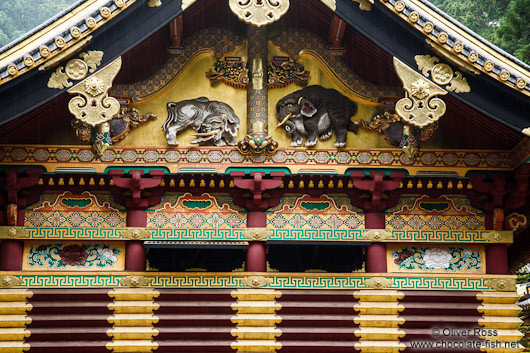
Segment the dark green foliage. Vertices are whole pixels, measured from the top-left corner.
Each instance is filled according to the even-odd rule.
[[[530,64],[530,0],[429,0],[436,6],[481,36],[524,61]]]
[[[78,0],[0,0],[0,47],[5,45],[26,33],[76,2]]]

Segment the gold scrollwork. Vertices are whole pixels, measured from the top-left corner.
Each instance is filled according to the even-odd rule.
[[[511,231],[494,231],[490,232],[481,234],[483,238],[489,242],[504,243],[512,243],[513,241],[513,232]]]
[[[110,120],[119,113],[120,105],[116,99],[108,96],[107,92],[112,87],[112,82],[119,71],[121,67],[121,56],[96,73],[82,81],[68,90],[69,94],[79,94],[71,99],[68,105],[69,110],[78,120],[94,127]]]
[[[389,232],[381,229],[376,229],[378,230],[370,230],[366,232],[363,233],[363,237],[373,242],[378,242],[383,241],[391,237],[393,235]]]
[[[273,235],[273,232],[265,228],[251,228],[253,229],[248,229],[242,232],[242,236],[252,241],[265,241]]]
[[[439,58],[428,55],[418,55],[414,57],[418,67],[422,72],[424,76],[429,77],[429,71],[430,71],[432,80],[437,84],[442,86],[449,85],[445,87],[448,91],[453,91],[456,93],[463,93],[470,92],[470,88],[465,77],[459,72],[454,72],[452,68],[447,64],[443,63],[439,63]]]
[[[72,83],[68,79],[76,81],[84,79],[90,71],[90,73],[94,73],[100,64],[104,53],[100,51],[89,51],[78,54],[83,60],[75,58],[70,60],[66,63],[65,67],[59,66],[51,76],[48,82],[48,87],[51,88],[61,89],[72,86]]]
[[[384,289],[389,287],[393,285],[393,279],[389,278],[377,277],[373,278],[365,279],[364,284],[365,286],[374,289]]]
[[[261,276],[249,276],[247,277],[246,277],[241,280],[241,284],[244,286],[247,286],[251,288],[261,288],[266,286],[272,284],[272,278],[269,278]]]
[[[238,18],[246,23],[258,26],[259,27],[270,24],[280,19],[287,11],[290,5],[289,0],[229,0],[229,5],[231,10]]]
[[[129,228],[121,231],[121,236],[122,238],[126,238],[130,240],[142,240],[151,236],[151,234],[148,229],[140,228]]]
[[[515,278],[507,278],[503,279],[494,279],[486,281],[485,284],[490,288],[496,291],[515,291],[516,289],[516,282]]]
[[[401,80],[405,91],[405,98],[400,99],[396,104],[395,109],[399,117],[404,121],[417,127],[422,128],[437,121],[445,114],[446,108],[445,102],[435,96],[448,94],[446,91],[410,68],[398,59],[394,57],[394,64],[396,72]]]
[[[24,282],[19,278],[11,275],[0,275],[0,288],[12,288],[18,285],[20,285]]]
[[[249,82],[249,72],[246,67],[246,63],[242,62],[229,62],[220,60],[216,62],[215,66],[206,73],[206,77],[209,78],[211,83],[213,84],[221,81],[231,86],[238,88],[246,88]]]
[[[133,275],[131,276],[127,276],[120,279],[119,282],[122,285],[135,288],[141,287],[145,285],[149,285],[153,279],[149,279],[143,276],[137,276]]]
[[[284,87],[288,85],[293,81],[297,84],[305,87],[308,83],[308,79],[310,72],[305,70],[304,66],[300,63],[289,62],[284,62],[279,63],[275,62],[271,62],[268,66],[268,88],[279,88]]]

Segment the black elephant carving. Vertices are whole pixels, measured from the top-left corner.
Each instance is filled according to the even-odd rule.
[[[288,95],[279,100],[276,106],[276,112],[279,123],[277,127],[283,126],[292,139],[291,146],[298,147],[302,145],[303,137],[307,138],[304,146],[308,147],[312,147],[316,145],[318,139],[324,141],[330,139],[334,130],[336,137],[334,146],[338,148],[346,147],[347,131],[352,131],[357,133],[359,127],[351,121],[351,117],[357,112],[357,104],[334,89],[327,89],[321,86],[313,85],[304,88]]]

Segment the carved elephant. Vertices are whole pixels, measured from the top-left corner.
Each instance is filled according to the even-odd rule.
[[[359,127],[351,121],[351,117],[357,112],[357,104],[334,89],[327,89],[321,86],[315,85],[303,88],[284,97],[277,102],[276,109],[277,118],[279,122],[278,127],[284,126],[285,130],[292,138],[291,146],[298,147],[302,145],[303,137],[306,137],[305,147],[312,147],[316,145],[318,139],[324,141],[331,138],[333,131],[335,131],[336,139],[334,143],[334,147],[341,148],[346,146],[347,135],[347,131],[352,131],[357,133]]]
[[[239,119],[232,108],[228,105],[224,103],[216,101],[211,101],[205,97],[199,97],[199,98],[177,102],[171,102],[167,104],[168,116],[162,127],[166,134],[166,138],[169,145],[179,145],[176,135],[187,128],[192,127],[195,131],[195,139],[190,143],[203,145],[210,141],[214,146],[235,145],[240,123]]]

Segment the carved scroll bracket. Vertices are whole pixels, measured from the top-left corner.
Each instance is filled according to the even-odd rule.
[[[113,117],[119,113],[120,105],[116,99],[108,96],[108,91],[112,86],[112,82],[121,68],[121,56],[103,69],[80,82],[67,91],[71,94],[77,94],[77,96],[71,99],[68,105],[69,111],[80,121],[94,127],[97,125],[110,121]]]
[[[232,11],[239,19],[248,24],[254,25],[259,27],[270,24],[280,19],[287,11],[290,5],[289,0],[229,0],[229,6]]]

